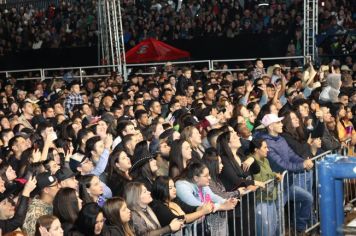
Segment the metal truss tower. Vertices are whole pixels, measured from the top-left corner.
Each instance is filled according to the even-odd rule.
[[[122,18],[121,11],[120,0],[98,0],[98,19],[99,41],[99,59],[101,64],[113,65],[113,70],[121,74],[125,79],[127,78],[125,52],[124,39],[123,35]]]
[[[317,60],[317,55],[316,40],[316,36],[318,33],[318,0],[304,0],[304,35],[304,58],[311,58],[314,62],[316,58]]]

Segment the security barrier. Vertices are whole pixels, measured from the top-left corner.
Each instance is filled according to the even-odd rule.
[[[14,70],[0,71],[0,76],[8,77],[13,76],[18,80],[41,80],[57,78],[64,78],[68,73],[71,74],[72,78],[78,78],[82,82],[86,79],[93,78],[93,79],[97,78],[108,77],[112,71],[116,71],[117,65],[100,65],[98,66],[65,67],[55,68],[40,68],[32,69]],[[179,68],[186,66],[193,67],[194,73],[206,73],[209,71],[218,71],[216,72],[228,71],[232,72],[237,71],[246,71],[246,68],[241,68],[237,69],[232,66],[236,64],[248,61],[253,61],[257,58],[246,58],[244,59],[212,60],[177,61],[171,62],[174,67]],[[139,73],[145,75],[153,75],[163,70],[167,62],[159,62],[155,63],[127,64],[126,67],[128,74],[133,73]],[[281,57],[261,58],[267,63],[283,63],[287,60],[303,60],[304,57],[300,56],[296,57]],[[226,64],[231,66],[225,67],[222,66]]]
[[[329,155],[333,153],[332,151],[327,151],[316,156],[311,159],[314,163],[314,168],[310,171],[303,171],[299,173],[283,171],[281,180],[272,179],[265,182],[265,188],[259,188],[255,191],[247,191],[240,197],[240,201],[235,209],[224,213],[218,212],[210,215],[191,224],[184,226],[182,230],[172,235],[190,235],[194,236],[203,235],[255,235],[259,236],[286,235],[298,235],[298,233],[318,233],[320,226],[320,210],[319,168],[315,167]],[[344,205],[345,209],[351,208],[356,199],[356,181],[353,179],[344,179]],[[347,146],[339,150],[338,153],[343,154],[349,154],[354,151],[349,140]],[[221,228],[211,227],[217,223],[210,221],[218,219],[223,220],[227,224],[227,228],[223,227],[224,223],[220,223]],[[275,191],[275,196],[272,195]]]
[[[349,228],[345,231],[344,222],[344,200],[343,196],[345,192],[342,188],[346,185],[343,179],[347,179],[351,178],[356,179],[356,160],[355,158],[336,155],[328,155],[323,161],[319,162],[317,168],[319,169],[320,177],[320,181],[321,217],[321,231],[322,235],[331,236],[342,235],[346,232],[356,232],[354,227]]]

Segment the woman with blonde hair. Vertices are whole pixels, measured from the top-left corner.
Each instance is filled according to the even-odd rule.
[[[151,194],[142,183],[132,182],[127,184],[125,191],[125,199],[129,209],[131,210],[131,217],[133,225],[134,230],[136,235],[145,235],[156,236],[174,232],[180,230],[183,225],[184,221],[176,218],[171,221],[169,225],[162,228],[157,217],[153,211],[149,206],[153,199],[152,200]]]

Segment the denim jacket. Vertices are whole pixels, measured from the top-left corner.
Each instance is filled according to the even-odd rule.
[[[203,205],[204,201],[202,201],[199,195],[199,190],[197,185],[189,182],[185,180],[178,180],[176,183],[177,196],[185,203],[191,206],[199,206]],[[203,198],[207,200],[207,196],[209,195],[211,200],[214,204],[214,207],[217,208],[223,203],[227,200],[213,193],[209,186],[207,186],[202,188]]]

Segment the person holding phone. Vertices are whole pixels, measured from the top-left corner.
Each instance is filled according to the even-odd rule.
[[[213,204],[206,203],[199,207],[193,207],[186,204],[180,200],[177,196],[175,185],[172,179],[167,176],[160,176],[154,181],[152,188],[152,194],[154,201],[150,205],[155,213],[162,226],[166,226],[175,218],[181,219],[186,223],[191,223],[196,220],[207,214],[211,213],[213,209]]]

